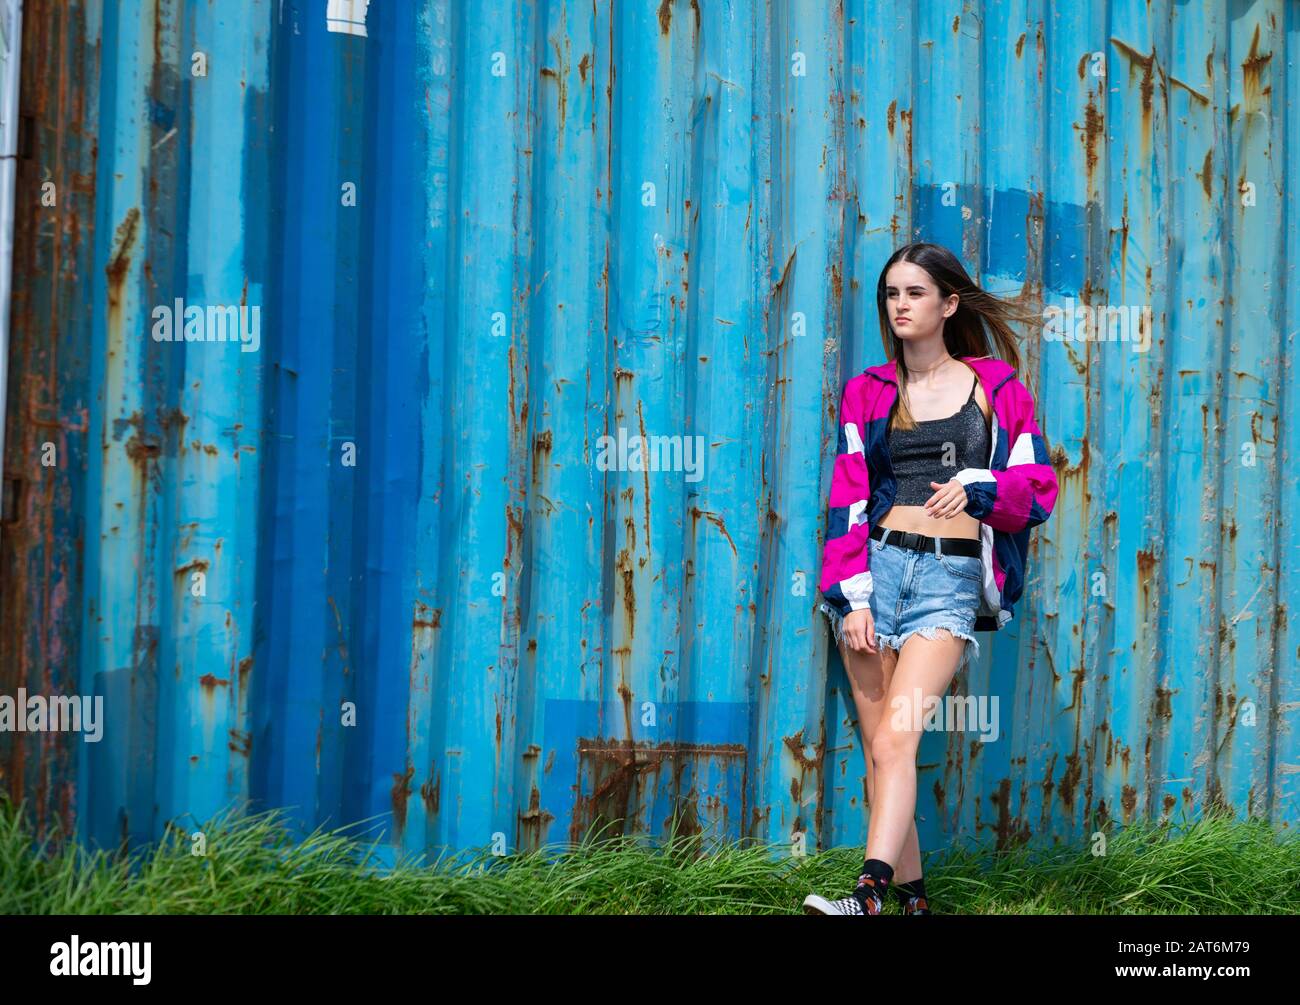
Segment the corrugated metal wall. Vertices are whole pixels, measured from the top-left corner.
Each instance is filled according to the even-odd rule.
[[[1149,352],[1127,343],[1028,341],[1024,349],[1062,487],[1055,514],[1036,534],[1029,583],[1012,628],[988,640],[963,692],[1000,699],[1002,737],[929,733],[921,746],[918,811],[923,849],[950,841],[1078,840],[1105,820],[1195,814],[1215,802],[1292,827],[1300,820],[1300,640],[1287,615],[1300,578],[1294,464],[1295,338],[1300,319],[1300,4],[1275,2],[915,2],[371,3],[264,0],[243,5],[30,1],[26,15],[0,610],[0,693],[103,694],[105,735],[0,734],[2,783],[46,824],[63,814],[97,845],[152,838],[173,817],[204,817],[232,799],[292,808],[304,826],[382,816],[394,851],[565,840],[606,817],[658,836],[674,814],[714,835],[827,845],[865,840],[863,758],[844,675],[813,604],[840,386],[881,359],[873,286],[888,252],[914,236],[949,244],[989,288],[1065,303],[1152,307]],[[183,304],[259,307],[259,345],[154,340],[155,308]],[[623,431],[701,444],[701,471],[602,470],[598,438]]]

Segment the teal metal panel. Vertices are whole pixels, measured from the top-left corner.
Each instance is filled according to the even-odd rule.
[[[820,847],[866,839],[862,741],[843,669],[814,606],[840,387],[882,357],[873,295],[880,266],[897,245],[919,238],[948,244],[986,287],[1043,306],[1135,307],[1141,342],[1063,342],[1026,332],[1023,353],[1061,486],[1055,514],[1034,536],[1026,593],[958,692],[999,701],[999,739],[938,732],[922,740],[917,791],[920,844],[1080,841],[1110,820],[1171,817],[1221,804],[1289,829],[1300,819],[1300,641],[1289,619],[1299,577],[1293,465],[1300,203],[1285,179],[1300,173],[1300,4],[1192,2],[666,3],[658,4],[253,2],[235,16],[210,4],[43,0],[26,4],[0,575],[0,694],[102,695],[104,738],[0,731],[0,780],[44,828],[60,817],[91,845],[137,844],[232,803],[287,808],[297,826],[378,825],[388,856],[490,845],[507,851],[578,838],[596,823],[657,840],[674,819],[709,835]],[[156,311],[180,303],[258,308],[257,343],[155,339]],[[636,436],[666,436],[681,453],[670,469],[627,463]]]

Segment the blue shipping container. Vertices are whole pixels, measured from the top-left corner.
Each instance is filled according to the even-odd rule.
[[[0,573],[0,695],[102,696],[102,734],[0,732],[0,782],[45,828],[60,817],[93,846],[133,845],[236,801],[288,809],[304,828],[378,817],[389,854],[493,845],[509,852],[579,837],[596,821],[657,841],[673,819],[710,836],[822,847],[866,840],[862,745],[845,676],[815,602],[840,387],[883,357],[874,305],[877,272],[894,247],[918,238],[949,245],[985,287],[1046,306],[1124,310],[1134,340],[1068,341],[1033,332],[1022,347],[1061,488],[1054,516],[1034,534],[1025,596],[957,689],[1000,708],[998,736],[933,732],[921,742],[917,807],[921,844],[1082,841],[1109,821],[1194,816],[1216,804],[1290,828],[1300,822],[1300,630],[1288,620],[1300,583],[1295,446],[1300,290],[1300,3],[1148,0],[865,2],[483,2],[27,0],[23,19]],[[617,448],[656,434],[684,451],[666,469],[637,470]]]

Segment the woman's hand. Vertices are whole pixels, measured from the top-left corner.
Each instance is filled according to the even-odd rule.
[[[950,518],[965,509],[968,501],[964,485],[954,477],[946,483],[930,482],[931,487],[937,490],[924,505],[928,515],[933,518]]]
[[[848,614],[844,619],[842,627],[842,634],[847,646],[855,651],[876,653],[874,621],[870,608],[864,608]]]

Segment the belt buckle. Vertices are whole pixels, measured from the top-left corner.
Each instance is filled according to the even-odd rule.
[[[904,546],[913,550],[921,550],[922,547],[921,536],[918,532],[905,532],[903,539]]]

